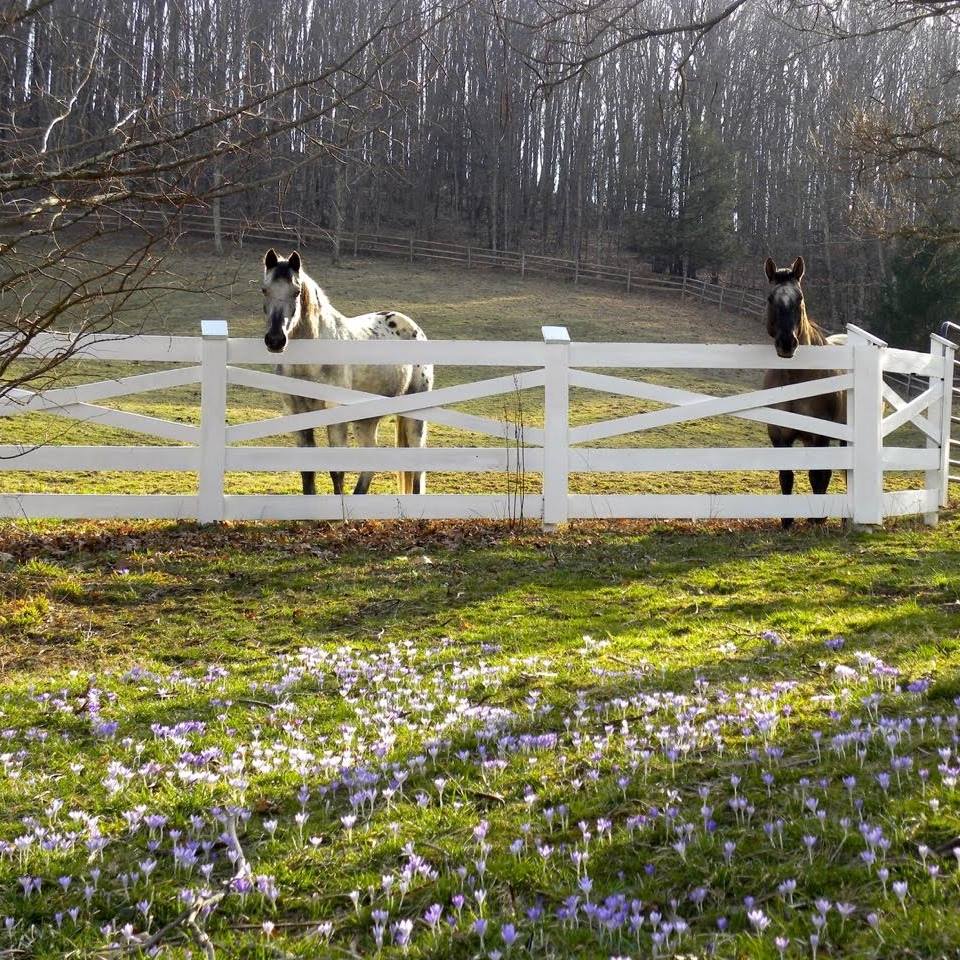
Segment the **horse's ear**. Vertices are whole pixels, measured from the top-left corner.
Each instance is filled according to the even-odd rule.
[[[291,254],[288,261],[292,270],[295,272],[299,272],[301,268],[301,259],[298,252],[294,250]]]
[[[799,282],[803,277],[805,266],[802,256],[798,256],[792,266],[792,272],[796,281]]]
[[[279,260],[278,256],[274,249],[270,248],[266,253],[264,257],[264,265],[266,270],[271,270],[278,264]]]
[[[768,281],[773,282],[776,272],[776,265],[774,261],[770,256],[766,260],[764,265],[766,274]]]

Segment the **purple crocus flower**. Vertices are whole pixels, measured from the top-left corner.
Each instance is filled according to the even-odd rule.
[[[397,921],[391,925],[391,930],[394,943],[404,949],[408,947],[413,928],[413,921],[408,919]]]

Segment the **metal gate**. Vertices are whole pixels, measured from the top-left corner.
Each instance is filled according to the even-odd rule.
[[[960,416],[957,411],[960,407],[960,387],[951,382],[952,393],[954,400],[951,415],[949,462],[949,468],[948,472],[950,481],[960,482]],[[940,336],[956,342],[960,341],[960,323],[945,321],[939,329]],[[960,365],[960,360],[955,360],[954,374],[956,375],[956,367]]]

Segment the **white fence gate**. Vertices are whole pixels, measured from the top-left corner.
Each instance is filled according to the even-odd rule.
[[[0,416],[11,417],[34,411],[125,429],[180,444],[175,446],[0,446],[0,470],[190,471],[200,475],[196,495],[0,494],[0,517],[195,518],[204,523],[238,519],[537,518],[548,528],[575,518],[850,518],[857,524],[878,525],[888,516],[921,514],[932,524],[946,502],[955,345],[933,334],[929,353],[898,350],[851,325],[846,346],[800,347],[792,360],[778,359],[770,345],[618,343],[573,343],[563,327],[544,327],[542,342],[382,341],[357,342],[293,341],[283,362],[357,364],[408,362],[514,368],[516,373],[393,399],[250,369],[277,361],[259,339],[230,339],[225,321],[204,321],[201,337],[99,337],[76,347],[77,358],[184,364],[172,369],[39,392],[17,390],[0,404]],[[226,495],[223,488],[227,471],[420,471],[517,473],[518,469],[543,475],[541,493],[384,495]],[[778,470],[830,469],[848,473],[845,494],[571,494],[568,480],[570,473]],[[239,444],[290,431],[397,413],[496,438],[500,446],[397,448],[296,448]],[[846,443],[840,447],[777,449],[768,446],[691,448],[586,447],[582,444],[720,415],[808,430]],[[773,367],[826,371],[824,376],[787,386],[719,397],[595,371],[603,369],[764,369]],[[233,425],[227,423],[228,385],[315,397],[328,403],[324,410]],[[198,382],[201,386],[200,426],[108,408],[99,401]],[[544,427],[526,427],[517,439],[515,424],[447,409],[450,404],[544,387]],[[664,404],[661,409],[571,427],[570,388],[584,388]],[[840,424],[781,411],[776,404],[838,390],[848,392],[848,422]],[[883,381],[885,371],[925,378],[927,385],[916,398],[904,399]],[[925,448],[885,446],[885,438],[909,421],[925,436]],[[922,485],[910,490],[884,491],[884,471],[922,471]],[[40,357],[65,348],[64,335],[46,334],[34,340],[29,352]]]
[[[960,429],[960,417],[958,407],[960,403],[960,389],[955,384],[952,390],[953,398],[949,445],[950,449],[948,456],[949,482],[960,482]],[[940,336],[947,338],[960,335],[960,323],[945,321],[939,329]],[[960,365],[960,361],[954,360],[954,378],[957,370]]]

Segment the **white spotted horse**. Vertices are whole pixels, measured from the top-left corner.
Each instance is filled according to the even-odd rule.
[[[300,255],[295,251],[285,260],[270,248],[264,258],[264,276],[262,288],[267,326],[264,341],[270,352],[282,353],[290,340],[369,340],[374,339],[427,340],[421,328],[409,317],[394,310],[347,317],[334,308],[320,286],[304,271]],[[389,397],[396,397],[431,390],[433,385],[433,365],[402,363],[384,365],[298,364],[280,364],[276,368],[277,374]],[[397,415],[396,430],[396,447],[424,447],[427,439],[427,422]],[[359,446],[376,447],[379,417],[352,422],[353,431]],[[291,414],[326,409],[326,401],[293,395],[285,395],[285,406]],[[400,494],[425,492],[425,473],[418,471],[403,471],[398,474]],[[348,423],[327,426],[330,447],[348,445]],[[315,447],[314,429],[308,428],[295,432],[297,446]],[[368,471],[360,474],[353,493],[366,494],[374,474]],[[303,494],[316,494],[314,471],[302,471]],[[331,471],[334,494],[342,495],[344,488],[344,472]]]

